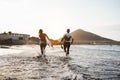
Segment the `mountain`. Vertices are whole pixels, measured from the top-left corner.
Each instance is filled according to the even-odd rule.
[[[71,33],[74,39],[74,44],[120,44],[119,42],[106,38],[100,36],[90,32],[85,31],[81,29],[78,29],[72,32]]]

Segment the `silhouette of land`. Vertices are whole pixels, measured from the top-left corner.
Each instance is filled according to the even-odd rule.
[[[81,29],[78,29],[72,32],[71,33],[74,39],[74,43],[72,44],[79,44],[77,45],[81,44],[85,44],[98,45],[120,45],[120,42],[118,41],[113,40],[111,39],[105,38],[103,37],[90,32],[85,31]],[[51,41],[53,45],[59,45],[61,40],[61,38],[60,38],[56,40],[52,39],[49,41]],[[30,39],[33,41],[31,42],[35,41],[38,41],[39,43],[39,39],[34,37]]]
[[[78,29],[76,30],[71,33],[74,39],[74,44],[112,44],[110,45],[116,44],[116,45],[120,44],[120,42],[112,40],[112,39],[105,38],[101,36],[94,34],[90,32],[85,31],[81,29]]]
[[[78,29],[72,32],[71,33],[74,39],[74,43],[72,44],[84,44],[99,45],[120,45],[120,41],[116,41],[111,39],[105,38],[96,34],[82,30],[83,29]],[[11,45],[15,45],[19,44],[17,45],[26,44],[39,44],[39,38],[37,37],[29,37],[29,35],[27,35],[28,36],[27,39],[24,39],[24,37],[18,37],[17,36],[18,40],[12,40],[12,38],[3,39],[3,37],[0,37],[0,44]],[[51,41],[53,45],[59,45],[60,43],[61,38],[60,38],[56,40],[52,39],[49,40]],[[3,33],[4,35],[8,35],[9,34]],[[9,33],[10,35],[13,33]],[[26,36],[25,34],[24,35]]]

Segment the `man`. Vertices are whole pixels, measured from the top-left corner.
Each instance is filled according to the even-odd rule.
[[[73,38],[71,34],[70,33],[70,29],[67,29],[67,33],[65,34],[61,40],[61,44],[63,41],[64,48],[64,52],[66,52],[66,56],[70,55],[69,54],[70,45],[72,44],[74,39]]]

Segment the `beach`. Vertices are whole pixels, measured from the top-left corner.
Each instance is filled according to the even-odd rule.
[[[70,49],[70,53],[69,57],[66,57],[64,52],[59,45],[52,47],[47,46],[45,53],[47,55],[44,57],[36,58],[36,56],[40,55],[40,52],[39,45],[19,45],[15,46],[11,46],[8,48],[0,48],[0,80],[119,80],[120,78],[120,46],[116,45],[110,46],[112,45],[72,45]]]

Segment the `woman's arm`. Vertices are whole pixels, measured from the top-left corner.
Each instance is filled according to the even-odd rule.
[[[50,40],[50,39],[46,33],[45,35],[48,40]]]
[[[52,41],[51,43],[49,36],[48,38],[47,34],[45,34],[45,35],[47,39],[45,40],[47,40],[47,44],[52,47],[53,47]]]

